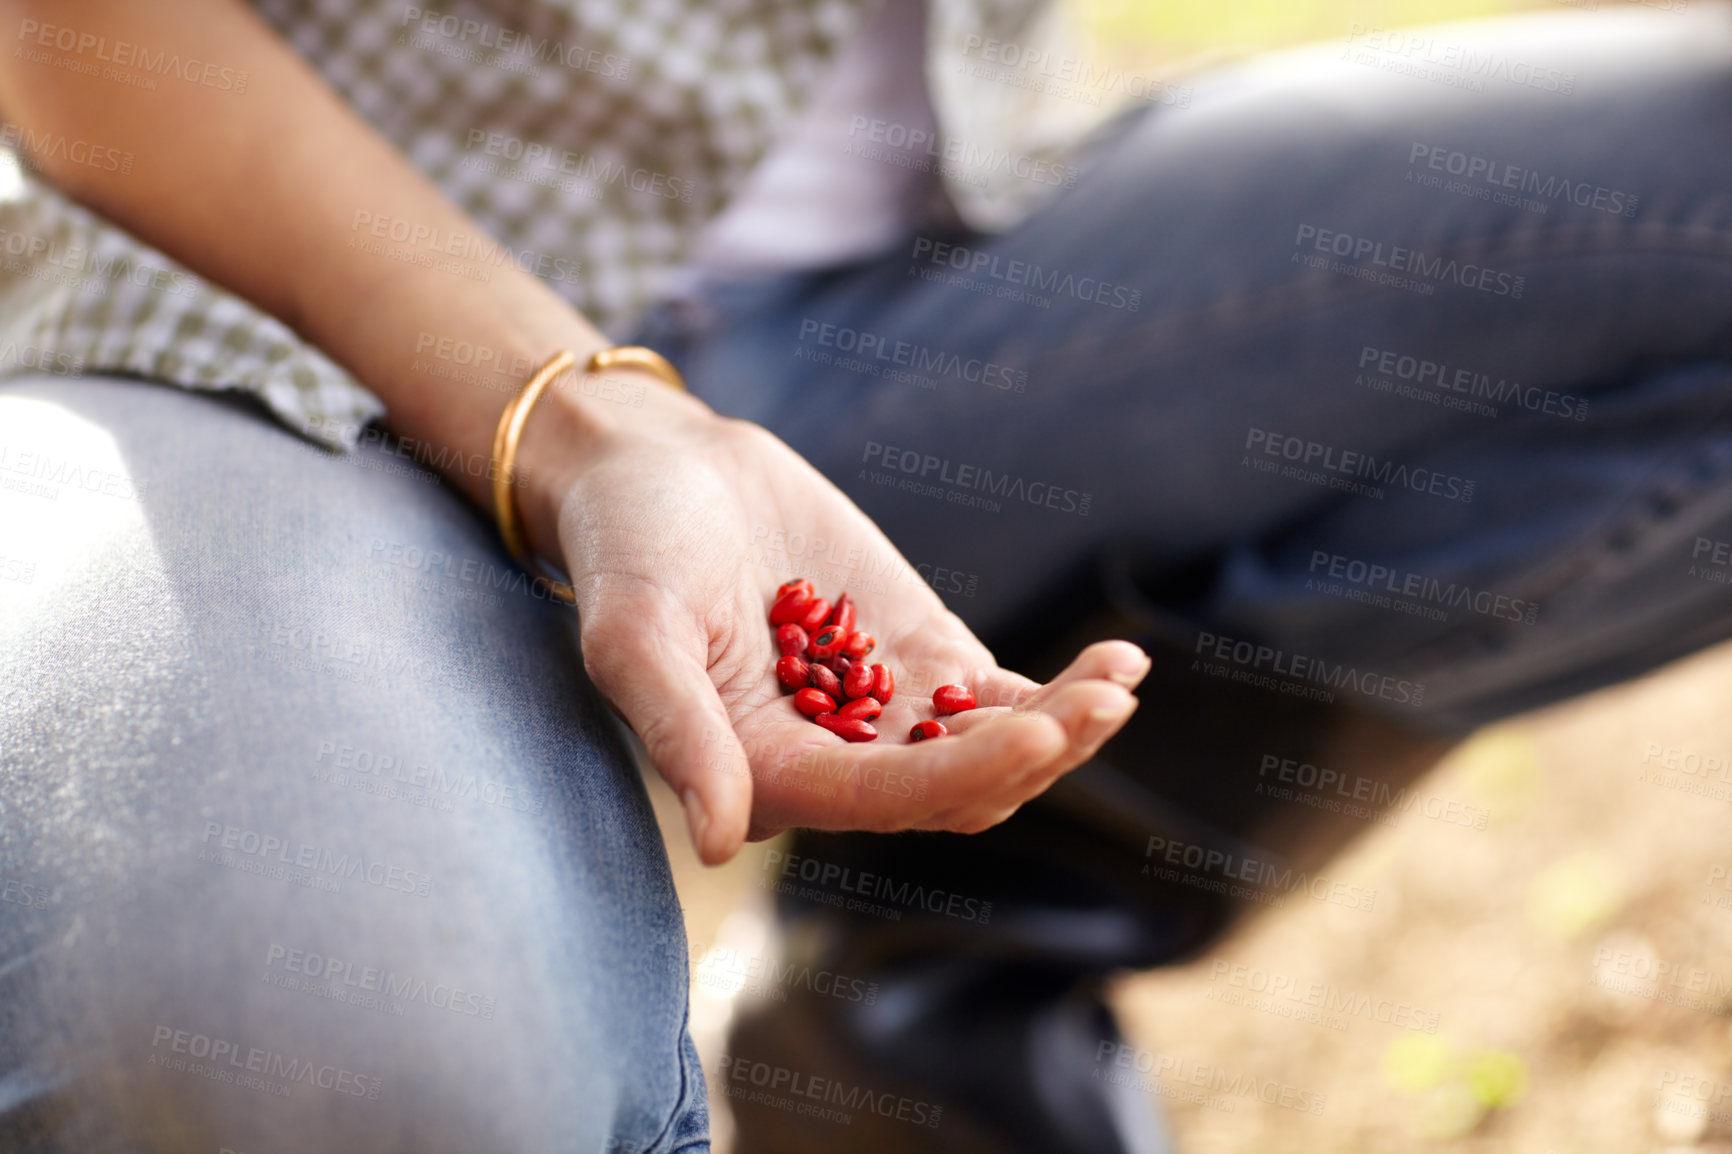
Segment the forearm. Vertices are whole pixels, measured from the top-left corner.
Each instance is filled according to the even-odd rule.
[[[136,156],[129,172],[112,172],[44,155],[38,165],[54,184],[206,278],[252,301],[294,328],[382,398],[393,430],[470,465],[487,458],[495,421],[527,369],[562,347],[584,357],[607,342],[551,289],[507,260],[476,259],[493,248],[483,232],[356,115],[241,0],[178,0],[170,5],[98,0],[74,4],[12,0],[0,6],[0,39],[29,43],[51,26],[212,62],[248,76],[244,93],[170,82],[145,91],[39,64],[0,51],[0,108],[26,132],[119,143]],[[628,414],[566,394],[539,408],[523,450],[528,465],[539,442],[557,440],[569,452],[580,452]],[[432,375],[431,366],[453,367],[435,354],[461,341],[489,352],[491,359],[466,381]],[[431,252],[456,236],[472,238],[433,269],[388,258],[380,248]],[[473,499],[489,502],[487,471],[455,465],[446,471]],[[391,241],[391,226],[411,229],[417,245]],[[531,535],[544,550],[549,543],[532,519]]]

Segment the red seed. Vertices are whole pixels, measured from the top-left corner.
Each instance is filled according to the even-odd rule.
[[[875,664],[870,667],[873,671],[875,679],[870,695],[882,704],[887,704],[893,695],[895,681],[894,676],[888,667],[882,664]]]
[[[883,705],[867,695],[845,703],[837,712],[837,716],[872,722],[882,714]]]
[[[876,729],[865,721],[855,718],[846,718],[827,713],[813,717],[816,723],[850,742],[862,742],[874,740],[878,735]]]
[[[775,672],[779,683],[787,690],[796,691],[809,685],[809,664],[805,659],[797,655],[789,654],[781,657],[776,663]]]
[[[795,578],[783,583],[778,589],[775,596],[777,600],[793,589],[802,587],[815,597],[815,590],[811,582],[804,578]]]
[[[875,648],[876,642],[871,634],[864,632],[855,632],[850,634],[841,652],[854,661],[863,661]]]
[[[809,717],[817,717],[834,713],[836,709],[835,700],[816,688],[804,688],[795,693],[793,700],[796,708],[803,714]]]
[[[806,653],[815,660],[825,661],[837,655],[846,641],[847,635],[838,626],[826,625],[811,636]]]
[[[808,633],[812,633],[820,629],[831,610],[831,603],[822,598],[816,598],[809,601],[805,613],[797,620]]]
[[[873,668],[859,662],[852,667],[842,681],[844,693],[850,699],[871,699],[869,696],[876,681],[876,675]]]
[[[856,619],[856,606],[850,594],[843,591],[838,597],[833,610],[825,623],[839,626],[845,635],[853,633]]]
[[[803,653],[809,642],[809,636],[801,626],[792,621],[778,626],[775,633],[775,639],[779,652],[783,655],[797,655]]]
[[[914,724],[909,733],[909,742],[915,742],[947,735],[949,730],[940,722],[935,720],[925,720]]]
[[[778,626],[791,622],[802,622],[813,603],[812,593],[807,588],[795,588],[785,593],[775,602],[770,611],[769,620],[772,625]]]
[[[976,709],[976,700],[973,692],[963,686],[951,684],[942,686],[934,691],[933,698],[934,706],[940,714],[948,715]]]
[[[840,678],[845,679],[854,662],[839,653],[822,662],[824,666],[832,671]]]
[[[808,666],[808,684],[835,700],[840,700],[844,697],[841,681],[834,673],[824,666],[812,661]]]

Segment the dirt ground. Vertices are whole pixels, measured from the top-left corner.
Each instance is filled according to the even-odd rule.
[[[1195,964],[1125,977],[1116,998],[1134,1047],[1116,1070],[1162,1102],[1183,1154],[1365,1152],[1412,1149],[1533,1154],[1700,1150],[1732,1154],[1732,693],[1732,646],[1723,646],[1640,680],[1487,730],[1449,756],[1415,791],[1411,809],[1369,829],[1331,869],[1335,879],[1377,891],[1370,911],[1302,898],[1260,915]],[[672,796],[658,785],[654,796],[670,842],[696,960],[713,944],[760,952],[771,930],[758,880],[763,845],[721,870],[702,870],[688,852]],[[694,984],[694,1029],[708,1069],[720,1054],[731,1000],[726,991]],[[712,1097],[720,1153],[729,1149],[726,1102]]]

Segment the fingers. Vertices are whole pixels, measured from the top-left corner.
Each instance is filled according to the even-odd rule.
[[[788,826],[887,831],[920,828],[974,832],[996,824],[1063,774],[1090,758],[1135,710],[1137,702],[1131,693],[1110,681],[1091,679],[1057,686],[1039,710],[980,709],[944,718],[951,735],[919,743],[846,745],[825,736],[755,780],[754,836]]]
[[[1137,697],[1118,685],[1105,680],[1083,680],[1066,683],[1054,683],[1044,688],[1038,704],[1021,706],[1011,714],[1038,714],[1051,718],[1061,726],[1066,736],[1066,748],[1058,766],[1052,767],[1054,777],[1092,757],[1107,740],[1125,724],[1138,706]],[[942,719],[954,735],[968,733],[1006,714],[1003,710],[977,710]]]
[[[1043,690],[1039,707],[977,709],[943,719],[952,736],[923,745],[942,747],[994,733],[1007,722],[1036,718],[1051,722],[1062,736],[1062,743],[1041,763],[1017,767],[1005,763],[982,789],[962,773],[933,776],[934,815],[922,827],[974,832],[1002,821],[1024,803],[1045,791],[1057,778],[1087,761],[1128,721],[1139,705],[1136,697],[1118,684],[1098,678],[1051,684]]]
[[[1019,704],[1019,708],[1042,708],[1044,701],[1064,686],[1086,680],[1104,680],[1129,691],[1139,684],[1150,668],[1152,662],[1141,649],[1130,642],[1115,640],[1095,643],[1083,649],[1067,668]]]
[[[942,718],[951,736],[912,745],[825,746],[794,758],[785,779],[757,781],[758,818],[769,828],[790,825],[887,831],[920,828],[974,832],[1000,822],[1062,775],[1089,759],[1132,716],[1139,702],[1127,687],[1137,685],[1150,663],[1136,645],[1107,641],[1088,648],[1046,687],[1002,670],[991,670],[969,680],[1016,707],[990,706]]]
[[[707,643],[693,622],[680,620],[678,609],[649,609],[634,605],[631,612],[621,613],[616,605],[596,626],[583,628],[582,646],[585,663],[595,684],[614,704],[642,741],[654,766],[682,800],[693,844],[701,860],[712,865],[723,863],[737,853],[746,836],[752,803],[751,773],[748,760],[704,663]]]
[[[871,749],[859,747],[862,772],[851,776],[845,816],[866,829],[946,828],[969,832],[992,824],[982,816],[1018,804],[1038,788],[1027,783],[1065,753],[1068,738],[1057,720],[1040,714],[1016,714],[1000,710],[991,724],[975,726],[965,733],[914,744]],[[918,804],[910,805],[907,793],[918,794]]]
[[[1108,680],[1128,690],[1135,688],[1150,669],[1151,661],[1139,647],[1127,641],[1112,640],[1095,643],[1085,648],[1069,666],[1044,687],[1018,674],[999,669],[991,669],[978,676],[971,685],[980,706],[1010,706],[1020,708],[1039,708],[1044,695],[1067,683],[1089,679]]]

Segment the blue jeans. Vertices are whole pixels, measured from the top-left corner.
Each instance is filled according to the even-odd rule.
[[[536,593],[501,551],[492,524],[433,475],[375,442],[348,459],[324,454],[240,405],[138,381],[30,379],[0,387],[0,1145],[8,1151],[707,1151],[707,1097],[685,1024],[689,981],[682,921],[657,825],[622,735],[583,677],[572,612]]]
[[[1111,553],[1154,575],[1202,570],[1210,578],[1150,609],[1188,622],[1198,661],[1278,685],[1325,689],[1447,732],[1635,674],[1732,633],[1732,612],[1716,587],[1732,563],[1732,296],[1732,42],[1722,15],[1570,14],[1438,34],[1452,44],[1486,36],[1529,78],[1571,78],[1570,94],[1434,68],[1426,77],[1389,71],[1412,62],[1362,42],[1322,51],[1323,68],[1253,69],[1196,81],[1191,105],[1127,117],[1095,145],[1080,181],[1024,226],[990,238],[935,224],[883,259],[818,274],[721,285],[655,313],[636,336],[673,354],[701,396],[779,432],[862,504],[972,626],[997,637],[1048,611],[1047,592]],[[687,980],[678,909],[646,800],[619,735],[582,677],[570,618],[515,580],[484,517],[381,446],[332,460],[232,404],[141,383],[29,379],[0,389],[0,1134],[22,1149],[689,1151],[706,1147],[703,1085],[684,1025]],[[766,560],[828,581],[872,579],[844,549],[763,539]]]

